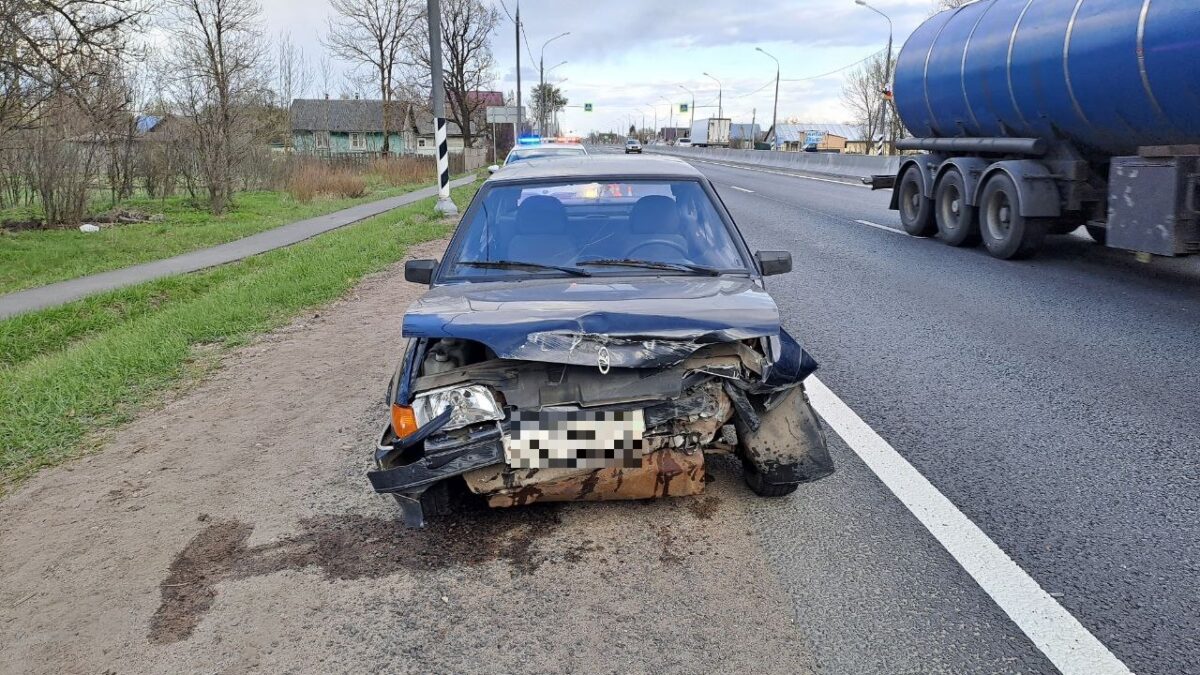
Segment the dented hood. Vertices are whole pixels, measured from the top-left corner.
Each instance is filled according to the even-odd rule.
[[[436,287],[410,307],[404,319],[403,332],[406,337],[470,339],[487,345],[501,358],[611,367],[663,367],[678,363],[706,344],[778,335],[780,331],[779,310],[767,292],[752,279],[736,277],[687,277],[621,277],[552,279],[460,284]]]

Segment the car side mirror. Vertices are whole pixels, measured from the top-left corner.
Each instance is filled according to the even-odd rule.
[[[495,174],[500,169],[499,165],[493,164],[488,167],[488,170],[490,174]]]
[[[438,260],[434,259],[420,259],[416,260],[409,260],[405,262],[404,272],[405,280],[409,282],[427,285],[431,283],[434,272],[438,265]]]
[[[791,253],[787,251],[758,251],[755,255],[760,271],[763,276],[770,276],[783,274],[791,272],[793,266]]]

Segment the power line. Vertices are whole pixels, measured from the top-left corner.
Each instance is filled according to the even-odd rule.
[[[820,79],[843,71],[861,64],[883,53],[887,50],[885,48],[871,54],[866,57],[855,62],[831,71],[818,75],[801,78],[780,78],[784,82],[799,82]]]

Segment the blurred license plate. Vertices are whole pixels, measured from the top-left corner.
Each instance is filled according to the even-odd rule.
[[[560,468],[598,468],[614,467],[637,468],[642,466],[643,440],[645,429],[644,415],[641,410],[618,411],[544,410],[514,412],[509,421],[509,434],[505,447],[506,457],[509,467],[527,469]]]

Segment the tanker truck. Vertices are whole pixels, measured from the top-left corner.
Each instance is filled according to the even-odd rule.
[[[931,17],[908,38],[897,59],[894,80],[894,109],[913,136],[896,142],[899,150],[924,151],[903,157],[895,175],[873,176],[873,188],[893,187],[891,209],[898,210],[904,230],[913,236],[937,236],[954,247],[984,244],[991,255],[1005,260],[1034,256],[1047,235],[1066,234],[1083,227],[1101,245],[1147,254],[1177,256],[1200,253],[1200,0],[979,0]]]

